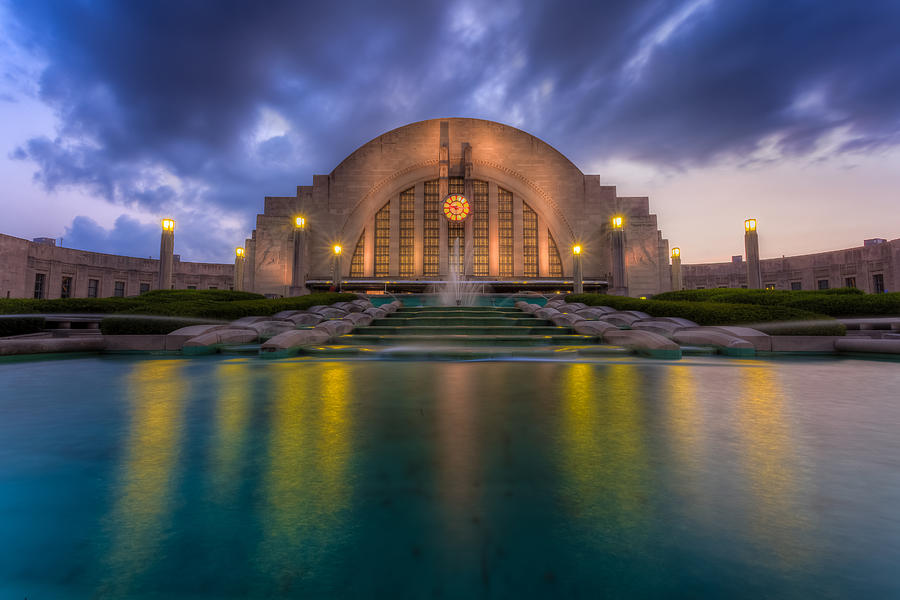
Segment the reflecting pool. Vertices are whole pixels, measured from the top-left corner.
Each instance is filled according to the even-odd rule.
[[[595,362],[421,362],[90,357],[0,364],[0,598],[298,598],[353,597],[417,598],[638,597],[899,597],[900,584],[900,366],[895,362],[844,360],[733,360],[694,358],[671,362],[617,358]]]

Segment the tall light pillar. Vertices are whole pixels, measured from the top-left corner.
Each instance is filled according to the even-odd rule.
[[[306,267],[305,262],[306,234],[306,218],[302,216],[297,216],[294,218],[293,243],[293,260],[291,284],[289,295],[294,297],[308,293],[305,284]]]
[[[164,290],[173,289],[174,259],[174,235],[175,223],[174,219],[166,218],[161,220],[162,230],[161,235],[159,277],[158,288]]]
[[[342,277],[341,273],[342,267],[341,262],[342,248],[340,244],[335,244],[333,247],[333,276],[332,280],[334,289],[339,292],[342,291]]]
[[[576,294],[580,294],[584,292],[583,285],[582,256],[582,246],[579,244],[575,244],[572,249],[573,255],[573,292]]]
[[[610,293],[614,295],[619,295],[628,296],[627,278],[625,262],[625,242],[624,217],[620,216],[614,216],[611,221],[612,229],[610,233],[611,238],[612,270],[613,287]]]
[[[745,220],[745,235],[744,239],[745,243],[745,250],[747,261],[747,287],[750,289],[761,289],[761,278],[758,237],[757,230],[757,219],[753,218]]]
[[[235,251],[234,278],[233,285],[233,291],[243,291],[244,264],[245,256],[245,251],[243,247],[237,247]]]
[[[671,283],[673,291],[681,291],[683,288],[681,264],[680,252],[680,248],[674,247],[671,252],[672,261],[671,268]]]

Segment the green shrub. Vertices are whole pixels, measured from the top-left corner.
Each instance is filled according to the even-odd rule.
[[[263,295],[250,292],[227,290],[154,290],[143,293],[139,298],[158,302],[193,300],[229,301],[265,299]]]
[[[900,315],[900,293],[866,294],[857,289],[849,288],[809,291],[727,289],[692,290],[668,292],[655,296],[653,300],[670,300],[777,306],[808,311],[835,317]]]
[[[715,302],[709,301],[643,300],[634,298],[596,294],[571,294],[565,297],[568,302],[581,302],[588,305],[599,306],[607,306],[620,310],[638,310],[656,317],[679,317],[689,319],[701,325],[750,325],[758,329],[764,324],[777,322],[789,324],[779,331],[777,335],[844,335],[845,327],[828,316],[794,308],[778,306]],[[803,321],[817,321],[808,325],[797,323]]]
[[[41,332],[44,328],[44,317],[30,317],[0,317],[0,337],[14,336]]]
[[[211,321],[199,319],[182,319],[159,317],[145,317],[136,316],[132,317],[105,317],[100,324],[101,333],[105,335],[140,335],[167,334],[180,328],[200,324],[207,323]]]

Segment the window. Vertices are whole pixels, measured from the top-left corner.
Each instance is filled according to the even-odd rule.
[[[498,215],[499,251],[499,277],[513,277],[513,272],[512,248],[513,246],[512,209],[513,193],[498,187]]]
[[[768,290],[775,290],[776,288],[776,284],[774,283],[766,283],[765,285],[765,289]]]
[[[98,298],[99,283],[99,279],[89,279],[88,284],[88,298]]]
[[[549,260],[549,276],[552,278],[562,278],[563,274],[562,265],[559,253],[558,248],[553,237],[548,230]]]
[[[817,289],[820,290],[825,290],[829,289],[829,280],[825,279],[819,279],[821,280],[817,280]]]
[[[355,277],[360,278],[364,276],[364,257],[365,235],[365,230],[363,230],[362,234],[361,234],[352,257],[350,267],[350,277]]]
[[[790,285],[791,285],[791,290],[796,291],[798,291],[802,289],[802,285],[800,281],[792,281]]]
[[[701,290],[701,289],[705,289],[705,287],[703,286],[697,286],[696,289]]]
[[[68,277],[64,276],[61,283],[61,291],[60,298],[70,298],[72,291],[72,277]]]
[[[472,200],[473,214],[473,268],[472,272],[474,276],[489,276],[489,211],[488,184],[484,181],[474,180],[473,185],[473,196]]]
[[[883,274],[873,274],[873,293],[885,293],[884,278]]]
[[[150,284],[145,282],[141,282],[139,290],[140,290],[140,294],[144,294],[150,290]]]
[[[45,292],[45,287],[46,275],[42,273],[38,273],[35,275],[34,292],[34,299],[40,299],[44,298]]]
[[[400,277],[410,278],[414,276],[414,246],[415,224],[414,220],[415,192],[415,188],[409,188],[401,193],[400,198],[400,225],[399,233],[400,237],[399,250],[399,273]]]
[[[438,277],[439,265],[439,235],[440,229],[439,184],[438,179],[424,182],[423,244],[423,274],[427,277]]]
[[[125,293],[125,281],[116,281],[114,285],[114,297],[124,297]]]
[[[524,276],[529,277],[538,277],[537,237],[537,215],[528,205],[523,203],[523,252]]]
[[[463,273],[465,254],[465,221],[448,221],[448,266],[459,274]],[[449,194],[464,194],[465,190],[465,185],[464,178],[458,177],[449,177]],[[458,240],[457,264],[453,266],[454,248],[456,240]]]
[[[211,290],[216,290],[219,288],[216,286],[209,286],[208,289]]]
[[[187,287],[186,285],[186,289],[191,290],[195,290],[197,289],[196,285],[188,285]],[[117,288],[118,290],[118,284],[121,282],[116,282]]]
[[[375,220],[375,270],[374,275],[377,277],[385,277],[389,275],[390,263],[390,202],[388,202],[376,213]]]
[[[854,277],[848,277],[846,278],[845,279],[845,287],[848,288],[856,288],[856,278]]]

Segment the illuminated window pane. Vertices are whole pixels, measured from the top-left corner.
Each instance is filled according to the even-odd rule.
[[[528,205],[523,203],[523,254],[524,276],[529,277],[537,277],[538,272],[537,247],[537,215]]]
[[[473,276],[488,276],[489,272],[489,211],[488,186],[487,182],[475,180],[473,184],[473,238]]]
[[[385,277],[389,275],[390,243],[390,203],[387,203],[383,208],[376,213],[375,222],[375,277]]]
[[[512,230],[513,212],[512,207],[513,197],[512,193],[499,187],[498,190],[498,222],[499,244],[499,276],[508,278],[513,276],[513,262],[512,257],[513,239]]]
[[[465,221],[448,221],[448,265],[458,273],[463,273],[463,267],[465,251]],[[448,182],[449,184],[449,194],[464,194],[465,190],[465,183],[464,178],[458,177],[450,177]],[[459,250],[457,256],[458,260],[455,267],[452,262],[454,257],[454,244],[457,239],[459,240]]]
[[[414,219],[415,193],[414,188],[410,188],[401,193],[400,198],[400,255],[399,276],[410,278],[414,276],[414,230],[415,226]]]
[[[350,277],[362,278],[364,274],[364,257],[365,235],[365,229],[361,234],[351,260],[350,271]]]
[[[427,277],[437,277],[439,269],[439,236],[441,215],[440,211],[439,184],[438,180],[424,182],[423,247],[423,274]]]
[[[559,253],[558,248],[552,235],[548,231],[549,259],[549,276],[552,278],[562,278],[563,276],[562,264]]]

